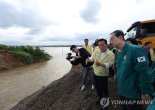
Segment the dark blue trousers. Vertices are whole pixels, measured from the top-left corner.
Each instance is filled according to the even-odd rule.
[[[98,98],[101,99],[104,97],[108,97],[108,77],[106,76],[98,76],[94,74],[94,78],[93,76],[94,80],[94,83],[96,90]]]

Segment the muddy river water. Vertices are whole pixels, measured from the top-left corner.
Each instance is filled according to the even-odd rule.
[[[48,53],[53,56],[52,60],[41,62],[25,66],[2,72],[0,72],[0,110],[8,110],[18,103],[19,101],[35,92],[36,91],[49,84],[53,81],[58,79],[60,78],[70,71],[71,67],[70,63],[66,60],[65,61],[66,53],[69,52],[69,48],[67,47],[44,47],[43,49]]]

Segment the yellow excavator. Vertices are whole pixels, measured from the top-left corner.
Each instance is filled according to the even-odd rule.
[[[139,41],[141,41],[143,45],[147,42],[152,42],[152,48],[155,49],[155,19],[151,19],[153,20],[139,21],[134,23],[129,27],[127,31],[126,36],[131,38],[135,38]]]

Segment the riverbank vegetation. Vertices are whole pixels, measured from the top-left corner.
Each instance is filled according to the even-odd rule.
[[[48,60],[52,58],[52,56],[51,56],[42,49],[38,48],[40,47],[25,46],[12,46],[0,45],[0,52],[4,54],[5,53],[7,53],[12,54],[14,58],[16,58],[21,61],[21,62],[25,64],[29,64],[35,62],[41,61],[44,60]]]

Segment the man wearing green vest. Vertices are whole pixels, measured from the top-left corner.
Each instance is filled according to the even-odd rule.
[[[81,47],[85,48],[92,56],[92,50],[93,50],[92,46],[88,44],[89,40],[88,39],[84,39],[85,44]]]
[[[131,45],[127,43],[125,43],[123,31],[119,30],[116,30],[110,34],[110,43],[115,47],[119,50],[118,51],[116,55],[116,77],[118,94],[121,100],[129,102],[135,101],[137,102],[141,100],[142,101],[150,100],[153,92],[153,88],[151,84],[151,70],[149,67],[149,62],[145,54],[144,49],[139,46],[133,45]],[[132,103],[134,104],[128,103],[124,103],[122,106],[123,110],[142,110],[142,105],[141,105],[138,103]]]
[[[96,104],[100,104],[100,100],[103,98],[107,98],[108,96],[108,79],[109,71],[109,67],[111,67],[114,61],[114,56],[113,52],[110,51],[107,46],[107,40],[103,39],[99,39],[98,43],[99,49],[95,50],[94,52],[90,58],[86,60],[86,62],[93,61],[94,61],[93,67],[94,71],[94,82],[96,90],[98,96],[98,100],[97,100]]]

